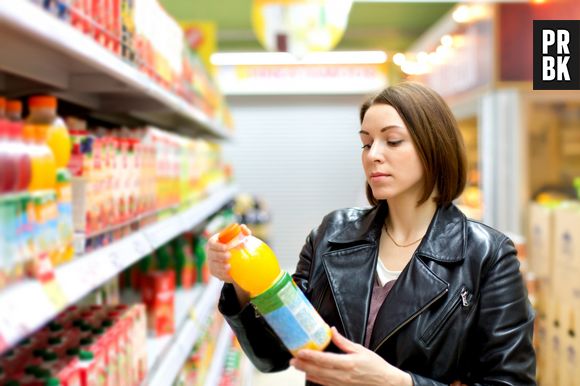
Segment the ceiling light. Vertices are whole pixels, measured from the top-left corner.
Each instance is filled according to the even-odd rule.
[[[211,63],[217,66],[250,65],[301,65],[324,64],[381,64],[387,62],[387,54],[382,51],[333,51],[329,52],[317,52],[305,55],[302,59],[298,59],[290,53],[282,52],[248,52],[226,53],[215,53],[211,55]]]
[[[417,59],[420,64],[423,64],[428,62],[428,54],[425,52],[421,52],[417,53]]]
[[[459,5],[453,12],[452,16],[454,20],[458,23],[465,23],[469,21],[471,16],[470,9],[468,6],[464,5]]]
[[[396,53],[393,57],[393,61],[396,65],[400,66],[405,62],[406,58],[404,54],[399,52],[400,53]]]
[[[453,43],[453,39],[451,35],[447,34],[443,36],[442,35],[441,41],[440,39],[442,45],[446,47],[451,47]]]

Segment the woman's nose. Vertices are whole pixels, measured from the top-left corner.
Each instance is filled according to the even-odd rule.
[[[378,143],[374,142],[371,146],[369,150],[368,155],[369,159],[375,162],[381,162],[384,160],[384,156],[382,146]]]

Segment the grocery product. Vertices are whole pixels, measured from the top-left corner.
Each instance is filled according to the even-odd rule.
[[[221,232],[218,238],[219,242],[227,245],[230,253],[230,275],[239,286],[250,294],[250,300],[292,354],[296,354],[298,350],[305,348],[323,350],[330,343],[330,327],[325,323],[293,281],[290,275],[281,269],[273,252],[267,245],[257,238],[245,233],[239,224],[232,224]]]
[[[17,100],[7,100],[6,115],[9,122],[8,125],[8,133],[11,140],[11,144],[17,160],[18,170],[17,168],[18,180],[16,190],[20,192],[28,189],[31,178],[31,160],[28,147],[25,142],[23,136],[22,107],[22,103]]]
[[[11,144],[10,127],[9,122],[5,116],[6,101],[4,98],[0,98],[0,176],[3,176],[0,180],[0,194],[15,192],[18,186],[18,159]]]
[[[46,110],[51,110],[51,107],[45,108],[43,104],[54,105],[52,100],[30,98],[29,103],[30,115],[27,119],[24,128],[24,138],[29,144],[32,171],[31,180],[29,187],[29,191],[36,191],[50,189],[54,189],[56,182],[56,171],[57,167],[56,158],[46,142],[47,138],[47,133],[50,128],[50,122],[46,116]]]
[[[60,241],[57,254],[57,262],[58,264],[70,261],[74,255],[74,245],[73,247],[74,236],[72,206],[72,198],[71,177],[70,172],[66,169],[59,169],[57,173],[57,179],[56,188],[58,212],[57,226],[58,236]]]
[[[51,385],[72,386],[124,385],[137,386],[146,376],[147,366],[145,345],[146,341],[146,328],[144,308],[142,304],[131,306],[122,305],[114,306],[71,306],[47,326],[0,357],[0,381],[14,380],[23,385]]]
[[[63,168],[67,166],[70,158],[71,150],[71,142],[67,127],[62,119],[57,116],[57,101],[56,97],[50,96],[34,96],[29,99],[29,105],[30,113],[27,119],[27,124],[37,125],[38,129],[45,137],[46,142],[54,154],[56,166],[58,168]]]
[[[166,270],[164,271],[154,271],[146,273],[142,279],[142,299],[147,307],[147,313],[148,329],[152,335],[157,336],[172,334],[175,330],[174,310],[175,288],[175,271]]]

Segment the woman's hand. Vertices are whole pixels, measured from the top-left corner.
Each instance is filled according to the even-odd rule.
[[[319,384],[327,386],[352,385],[413,386],[411,375],[391,365],[378,355],[362,346],[344,338],[333,326],[332,331],[332,340],[345,354],[328,353],[305,349],[298,352],[297,357],[291,360],[290,364],[297,369],[306,373],[306,379]]]
[[[206,245],[206,253],[209,270],[212,275],[226,283],[231,283],[233,284],[241,306],[242,306],[249,301],[249,295],[238,286],[234,282],[229,272],[230,268],[229,262],[230,258],[230,254],[226,245],[218,241],[219,233],[215,233],[208,241]],[[243,235],[251,235],[251,231],[243,223],[241,226]]]

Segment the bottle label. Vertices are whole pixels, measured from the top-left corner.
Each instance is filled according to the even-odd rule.
[[[290,352],[294,352],[303,348],[324,349],[330,340],[330,331],[328,326],[293,281],[289,274],[285,272],[283,276],[266,292],[252,299],[253,303]]]

